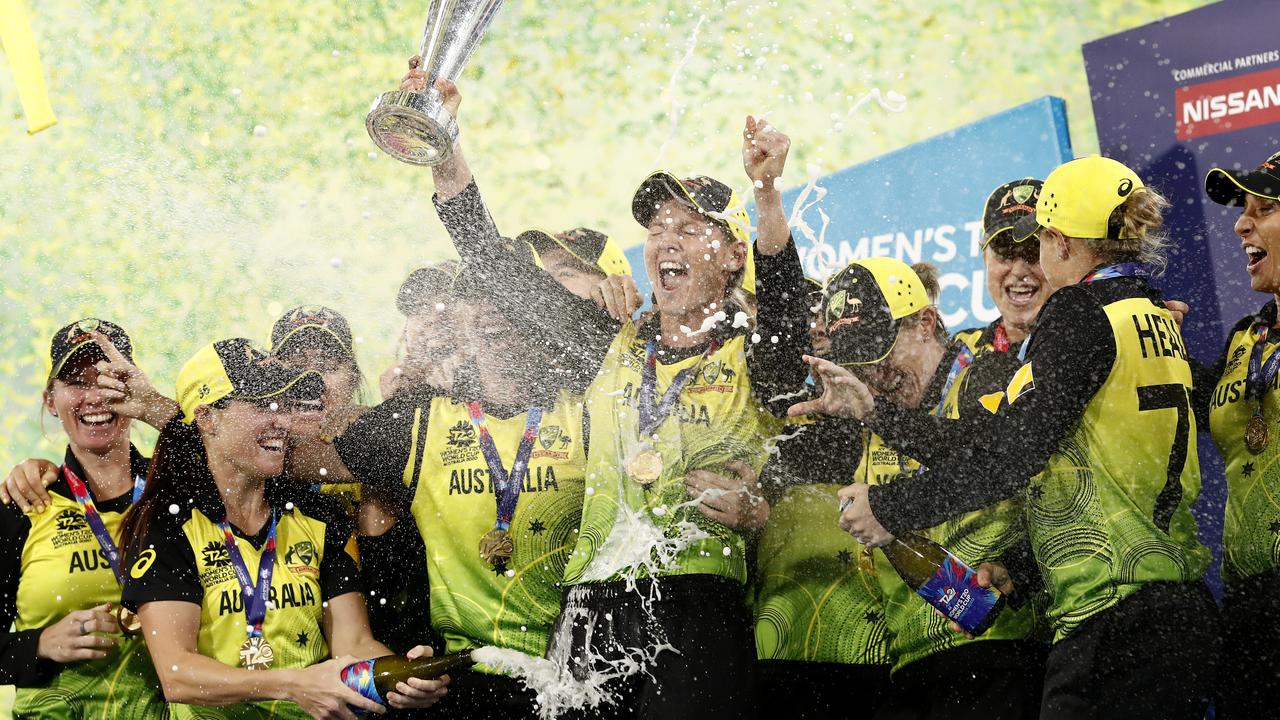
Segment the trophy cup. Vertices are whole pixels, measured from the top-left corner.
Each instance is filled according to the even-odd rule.
[[[374,143],[386,153],[404,162],[416,165],[433,166],[448,159],[459,132],[455,120],[445,108],[433,84],[440,78],[455,80],[465,66],[502,4],[502,0],[432,0],[419,52],[420,66],[427,75],[427,88],[421,92],[399,90],[383,93],[374,101],[366,118],[366,128]]]

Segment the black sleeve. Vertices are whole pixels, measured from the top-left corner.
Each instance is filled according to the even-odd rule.
[[[1014,586],[1014,592],[1008,599],[1009,605],[1016,609],[1026,604],[1031,598],[1045,590],[1043,579],[1039,564],[1035,559],[1029,536],[1024,532],[1020,533],[1015,544],[1006,550],[999,559],[1000,564],[1005,567]]]
[[[359,535],[358,542],[361,559],[361,570],[367,590],[371,598],[393,598],[408,589],[412,577],[418,574],[417,570],[426,571],[417,566],[425,562],[425,550],[423,541],[412,518],[397,513],[397,520],[390,530],[379,536]]]
[[[925,466],[941,467],[964,460],[956,457],[955,450],[969,445],[967,439],[990,413],[980,404],[980,398],[990,393],[1003,391],[1021,364],[1015,353],[993,352],[980,355],[965,373],[961,381],[958,400],[960,417],[966,421],[939,417],[926,408],[907,409],[889,401],[877,399],[874,414],[869,423],[886,444]]]
[[[360,570],[351,555],[347,551],[347,543],[352,536],[350,525],[339,523],[326,523],[323,557],[320,566],[320,579],[322,599],[326,601],[350,592],[365,592]]]
[[[808,325],[809,314],[805,280],[795,243],[789,239],[786,249],[772,257],[755,251],[757,282],[757,324],[748,347],[747,361],[753,390],[759,400],[775,415],[783,416],[789,406],[795,402],[795,393],[805,387],[808,370],[802,356],[810,352]]]
[[[419,447],[426,441],[426,421],[431,401],[442,393],[435,389],[427,388],[399,393],[361,415],[334,442],[339,457],[355,479],[364,485],[393,495],[404,491],[403,476],[406,466],[419,449],[412,446],[415,413],[419,408],[423,410],[421,426],[418,435]]]
[[[12,504],[0,509],[0,547],[8,548],[0,564],[0,684],[27,687],[46,684],[58,672],[58,664],[50,660],[37,658],[39,637],[44,628],[38,628],[22,631],[10,631],[17,616],[16,598],[20,582],[22,553],[30,532],[30,520]]]
[[[1047,301],[1030,341],[1025,364],[1030,365],[1031,381],[1017,397],[1005,399],[999,412],[986,419],[977,414],[958,422],[969,428],[963,444],[957,447],[956,461],[926,469],[922,474],[869,488],[869,498],[876,519],[893,534],[933,526],[953,517],[989,506],[1023,491],[1029,479],[1041,471],[1062,442],[1078,423],[1086,407],[1109,375],[1117,353],[1108,317],[1086,286],[1077,285],[1061,289]]]
[[[154,518],[139,552],[129,556],[125,565],[131,569],[125,573],[121,604],[135,612],[141,605],[154,601],[183,601],[201,605],[205,593],[196,572],[196,559],[188,539],[182,530],[180,517],[163,512]]]
[[[862,433],[856,424],[833,418],[822,418],[811,424],[787,428],[777,446],[778,453],[769,459],[762,471],[760,480],[766,499],[772,504],[776,503],[790,486],[827,483],[847,484],[852,482],[862,450]]]
[[[435,200],[436,210],[465,264],[488,285],[492,299],[502,312],[522,326],[539,330],[539,337],[556,364],[565,366],[565,372],[552,375],[552,381],[560,379],[582,383],[582,387],[568,387],[572,391],[581,391],[594,375],[621,325],[599,306],[570,292],[551,276],[532,262],[529,250],[521,244],[500,236],[474,180],[463,192],[446,201]]]

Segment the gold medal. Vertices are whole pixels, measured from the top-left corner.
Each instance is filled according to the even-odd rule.
[[[494,528],[484,535],[480,541],[479,548],[481,558],[492,566],[497,567],[504,565],[512,558],[514,550],[514,543],[509,533],[505,530]]]
[[[1267,423],[1260,414],[1253,414],[1247,423],[1244,436],[1246,446],[1251,454],[1259,454],[1265,449],[1269,441],[1269,429]]]
[[[123,635],[130,636],[138,634],[141,629],[141,622],[137,615],[121,605],[116,608],[116,617],[118,626]]]
[[[242,645],[239,652],[241,666],[249,670],[263,670],[270,669],[274,659],[274,652],[265,637],[248,637]]]
[[[660,476],[663,469],[663,461],[661,455],[654,449],[650,447],[645,447],[634,454],[627,464],[627,472],[634,481],[645,487],[652,485]]]

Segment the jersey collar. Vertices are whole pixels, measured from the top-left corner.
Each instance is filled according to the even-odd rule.
[[[118,497],[102,499],[94,498],[95,504],[101,512],[122,512],[131,505],[133,486],[128,490]],[[131,478],[146,475],[149,467],[149,459],[142,455],[131,442],[130,447],[130,472]],[[69,468],[81,478],[88,482],[90,478],[69,444],[64,451],[64,465]],[[48,488],[48,492],[55,492],[70,500],[74,500],[74,496],[60,471],[57,481]]]

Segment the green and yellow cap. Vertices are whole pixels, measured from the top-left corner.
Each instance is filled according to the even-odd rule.
[[[1280,151],[1265,159],[1256,169],[1249,171],[1239,171],[1222,168],[1213,168],[1207,174],[1205,180],[1205,191],[1209,198],[1215,202],[1227,206],[1244,206],[1245,196],[1249,194],[1268,199],[1280,200]]]
[[[554,234],[546,230],[536,229],[527,230],[517,236],[517,240],[526,242],[533,248],[535,264],[542,267],[541,253],[552,248],[562,249],[588,268],[596,268],[607,276],[620,275],[630,275],[632,272],[630,264],[618,243],[605,233],[589,228],[581,227]]]
[[[1123,164],[1111,159],[1095,155],[1070,161],[1056,168],[1044,181],[1036,207],[1035,219],[1036,227],[1052,227],[1068,237],[1120,240],[1125,238],[1121,206],[1135,190],[1143,188],[1144,184],[1135,172]]]
[[[133,362],[131,339],[124,329],[117,325],[108,321],[90,317],[81,319],[62,327],[52,336],[46,366],[46,382],[50,382],[61,374],[73,357],[88,355],[96,362],[107,359],[91,333],[99,333],[107,338],[121,353],[128,361]]]
[[[932,305],[922,280],[908,264],[893,258],[878,257],[855,261],[847,266],[828,281],[824,296],[824,318],[832,348],[831,359],[840,365],[864,365],[882,362],[890,353],[896,343],[902,319]]]
[[[657,171],[648,176],[640,185],[633,196],[632,205],[633,217],[646,229],[662,202],[673,198],[687,203],[694,209],[725,229],[730,237],[745,244],[747,250],[741,285],[744,290],[754,293],[756,286],[753,250],[750,240],[750,221],[744,205],[734,190],[730,186],[707,176],[693,176],[682,179],[667,171]]]
[[[320,375],[314,371],[294,372],[246,338],[233,338],[215,342],[203,347],[180,369],[177,379],[177,401],[183,413],[182,421],[189,424],[194,420],[197,407],[213,404],[224,398],[260,403],[276,400],[285,400],[306,404],[319,404],[325,386]]]

